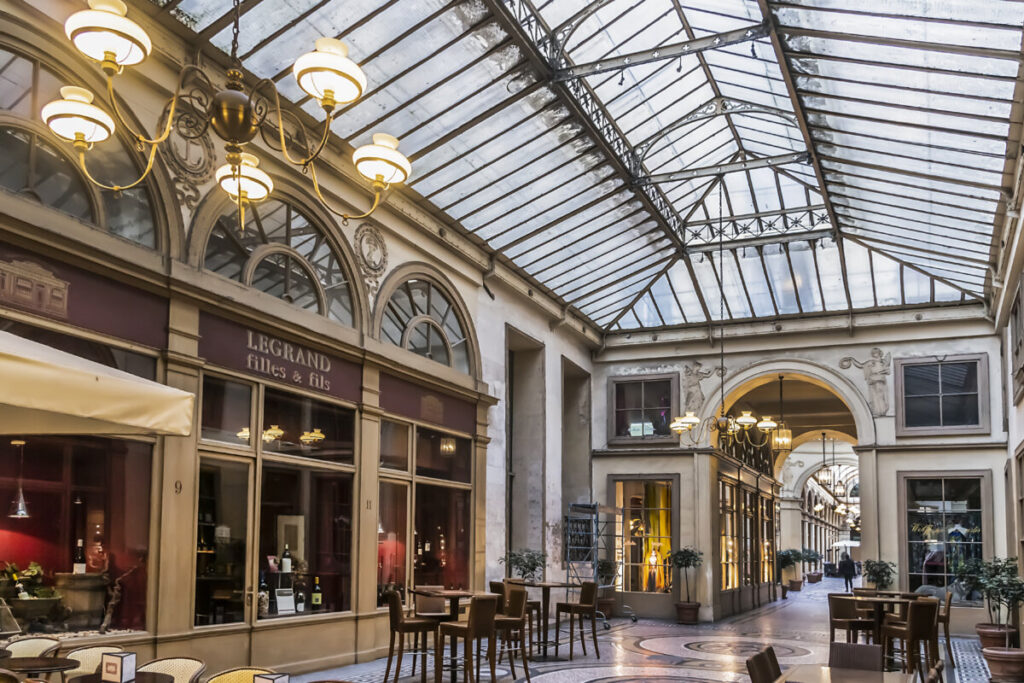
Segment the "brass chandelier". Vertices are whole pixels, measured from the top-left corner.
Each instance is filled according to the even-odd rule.
[[[225,143],[226,163],[215,172],[216,183],[238,204],[240,226],[244,229],[244,205],[266,199],[273,191],[273,180],[259,166],[259,158],[244,149],[260,133],[265,143],[310,176],[315,193],[326,209],[347,221],[368,216],[379,206],[383,193],[393,184],[406,182],[411,173],[410,161],[398,150],[398,139],[383,133],[373,134],[373,143],[355,149],[352,159],[358,173],[369,181],[375,197],[369,210],[361,215],[349,215],[331,206],[323,195],[314,163],[325,149],[338,106],[358,101],[368,85],[362,69],[348,57],[347,45],[333,38],[318,38],[314,50],[299,57],[291,70],[300,88],[319,103],[325,115],[321,131],[312,139],[296,116],[282,109],[279,94],[272,79],[263,79],[247,91],[237,54],[240,18],[239,0],[233,0],[233,34],[225,87],[218,89],[200,68],[189,64],[181,69],[174,94],[167,105],[167,122],[156,137],[149,138],[133,129],[119,109],[113,79],[128,67],[141,63],[152,51],[152,42],[144,30],[127,16],[127,6],[120,0],[89,0],[89,9],[73,13],[64,24],[67,37],[82,54],[98,63],[105,76],[113,117],[93,103],[93,92],[78,86],[61,87],[61,98],[44,105],[40,115],[51,131],[74,146],[82,172],[94,185],[117,192],[139,185],[152,171],[157,149],[171,134],[176,108],[185,106],[197,120],[198,130],[188,136],[196,139],[211,128]],[[144,173],[128,185],[105,185],[90,175],[86,163],[87,151],[113,134],[117,125],[123,126],[135,140],[138,151],[148,151]],[[285,116],[295,129],[286,132]],[[288,149],[303,150],[297,157]],[[198,87],[187,87],[198,81]]]

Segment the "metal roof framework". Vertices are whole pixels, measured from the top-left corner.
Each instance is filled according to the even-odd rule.
[[[239,54],[253,76],[273,78],[284,95],[315,117],[321,114],[290,77],[290,64],[322,34],[343,39],[371,83],[362,100],[341,110],[333,131],[355,146],[379,130],[399,136],[415,167],[406,192],[444,214],[513,267],[595,325],[611,331],[986,300],[1020,136],[1021,32],[1024,2],[949,0],[923,3],[885,0],[356,0],[243,0]],[[223,51],[229,47],[231,12],[219,0],[154,0],[155,4]]]

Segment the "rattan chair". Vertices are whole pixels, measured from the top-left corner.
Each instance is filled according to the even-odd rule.
[[[41,636],[34,636],[11,641],[2,647],[10,653],[9,657],[45,657],[55,655],[61,644],[57,638]]]
[[[239,667],[219,672],[208,679],[207,683],[253,683],[255,675],[270,673],[275,673],[272,670],[263,668],[249,667]]]
[[[96,673],[100,667],[103,653],[120,652],[124,649],[119,646],[90,646],[74,649],[67,653],[65,657],[79,662],[79,666],[61,674],[63,681],[69,681],[78,676]]]
[[[560,616],[564,612],[569,613],[569,634],[570,662],[573,658],[574,628],[574,621],[578,616],[580,637],[584,656],[586,656],[586,648],[584,627],[583,623],[585,618],[590,619],[593,642],[597,658],[601,659],[596,634],[596,611],[597,583],[590,581],[582,583],[578,602],[574,603],[562,602],[556,604],[556,631],[555,654],[557,658],[560,638]]]
[[[175,683],[196,683],[206,668],[205,663],[198,659],[187,657],[170,657],[153,660],[137,668],[137,671],[144,672],[160,673],[172,676]]]
[[[746,660],[747,669],[752,683],[774,683],[781,675],[781,670],[776,656],[772,647],[768,646],[761,650],[758,654],[751,657]]]
[[[830,644],[829,667],[834,668],[852,669],[879,672],[883,671],[883,648],[879,645],[869,645],[854,643],[838,643],[834,642]]]

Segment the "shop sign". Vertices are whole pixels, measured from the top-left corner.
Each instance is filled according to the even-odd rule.
[[[439,425],[471,434],[475,432],[476,422],[476,408],[473,402],[431,390],[427,388],[385,373],[380,374],[380,405],[384,410],[399,415]]]
[[[200,326],[199,354],[210,363],[330,395],[356,401],[360,399],[361,370],[359,365],[266,332],[233,322],[205,312],[200,313]]]
[[[44,318],[65,322],[78,327],[157,348],[165,348],[167,339],[168,302],[164,298],[40,255],[0,242],[0,306],[21,310]]]

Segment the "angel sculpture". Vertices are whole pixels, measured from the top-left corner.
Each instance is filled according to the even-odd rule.
[[[888,396],[887,376],[891,374],[890,366],[891,362],[891,353],[883,353],[880,348],[876,347],[870,351],[870,358],[862,362],[850,357],[846,357],[840,360],[839,367],[846,370],[852,365],[862,370],[869,390],[869,404],[873,416],[878,417],[886,415],[889,409]]]

